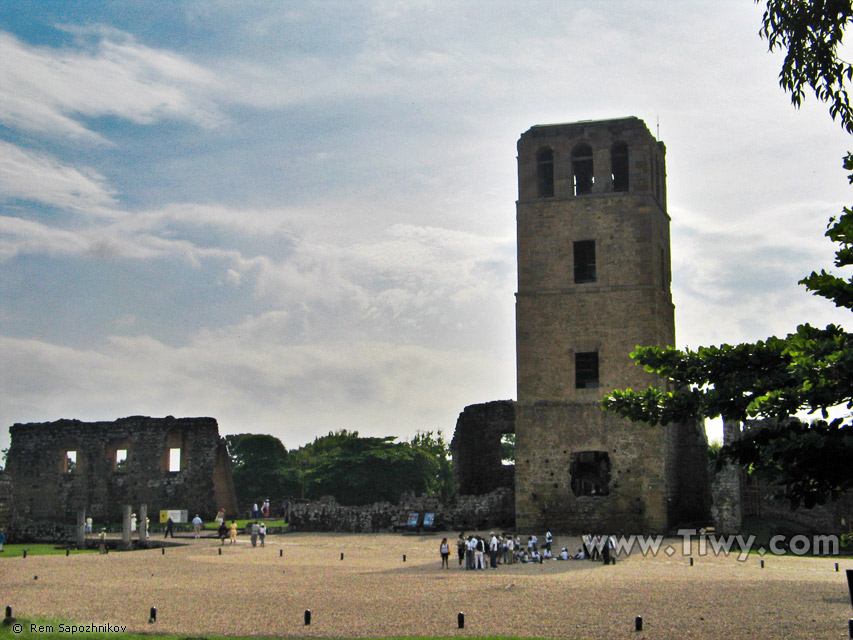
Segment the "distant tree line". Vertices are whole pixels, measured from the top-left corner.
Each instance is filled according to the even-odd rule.
[[[419,432],[409,441],[398,442],[396,437],[361,437],[357,431],[340,430],[321,437],[297,449],[288,450],[277,437],[261,434],[238,434],[225,437],[233,468],[233,477],[238,500],[242,506],[269,497],[274,505],[285,498],[314,500],[324,496],[333,496],[341,505],[363,505],[381,501],[396,503],[404,492],[433,493],[448,497],[454,489],[448,446],[440,432]]]

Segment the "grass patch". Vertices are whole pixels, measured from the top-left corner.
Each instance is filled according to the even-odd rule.
[[[28,556],[33,555],[66,555],[66,548],[55,544],[46,544],[34,543],[32,544],[4,544],[2,553],[0,553],[0,558],[5,558],[22,557],[25,549]],[[69,554],[94,553],[95,549],[77,549],[71,548]]]
[[[0,625],[0,640],[66,640],[73,630],[73,637],[94,640],[147,640],[183,640],[187,634],[174,635],[156,634],[143,634],[118,631],[108,632],[99,632],[80,630],[81,625],[74,625],[68,622],[49,619],[35,618],[31,619],[17,619],[16,624],[21,625],[19,632],[11,625]],[[204,635],[205,640],[258,640],[258,637],[224,636]],[[393,638],[381,638],[375,640],[446,640],[446,638],[419,637],[415,638],[407,637]],[[523,640],[512,636],[479,636],[477,640]],[[538,640],[526,637],[524,640]],[[110,623],[114,629],[115,624]]]

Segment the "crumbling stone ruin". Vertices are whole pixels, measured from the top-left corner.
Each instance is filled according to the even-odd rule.
[[[707,441],[701,424],[680,424],[652,427],[636,424],[600,410],[600,399],[611,390],[667,384],[634,364],[629,355],[637,345],[674,345],[674,308],[671,297],[669,217],[666,206],[665,148],[637,117],[531,127],[518,141],[518,289],[516,301],[517,392],[515,458],[516,525],[520,531],[547,528],[570,532],[664,532],[682,522],[707,522],[710,498],[707,468]]]
[[[118,522],[123,519],[123,505],[145,506],[153,524],[162,509],[185,510],[212,519],[220,507],[224,507],[229,515],[237,515],[238,511],[229,458],[215,418],[157,418],[134,416],[110,422],[83,422],[76,420],[62,420],[46,423],[15,424],[10,429],[11,440],[5,472],[11,481],[11,520],[32,521],[50,520],[75,525],[80,509],[99,522]]]
[[[821,534],[841,534],[853,531],[853,495],[848,495],[838,500],[808,508],[792,509],[788,501],[774,496],[778,488],[761,473],[748,474],[742,467],[726,463],[712,478],[713,505],[711,511],[716,532],[734,534],[740,532],[747,521],[752,518],[773,521],[776,528],[788,528],[792,531],[805,531]],[[776,423],[769,420],[751,420],[744,422],[736,420],[723,420],[723,444],[731,443],[753,430],[765,428],[777,428]]]
[[[502,436],[515,433],[515,401],[503,400],[467,406],[459,416],[450,446],[455,487],[458,495],[483,495],[500,488],[513,489],[514,465],[503,465],[501,451]]]

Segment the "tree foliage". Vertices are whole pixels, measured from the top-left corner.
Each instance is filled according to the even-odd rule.
[[[286,491],[287,485],[285,476],[280,471],[287,465],[288,455],[287,450],[280,440],[272,435],[258,434],[238,434],[226,436],[226,445],[232,460],[232,475],[238,500],[242,503],[250,502]]]
[[[248,434],[230,437],[229,448],[235,461],[234,472],[235,487],[240,501],[245,503],[268,497],[275,501],[286,497],[314,499],[331,494],[342,505],[362,505],[380,501],[396,503],[404,492],[448,494],[452,489],[452,476],[448,448],[440,432],[418,432],[410,442],[396,442],[396,437],[361,437],[357,431],[339,430],[318,438],[298,449],[286,451],[280,441],[271,436],[255,436]]]
[[[715,417],[737,420],[760,417],[770,419],[769,426],[749,431],[743,438],[721,448],[717,461],[727,460],[770,475],[793,506],[802,504],[808,507],[840,497],[853,486],[853,423],[850,416],[829,420],[830,408],[853,408],[853,336],[835,324],[821,329],[804,323],[783,338],[771,337],[759,342],[684,350],[656,347],[638,347],[632,355],[636,362],[670,382],[664,389],[614,391],[601,402],[604,408],[632,420],[656,424]],[[829,104],[830,113],[849,133],[853,133],[853,110],[849,105],[846,83],[853,79],[853,67],[838,57],[838,49],[853,15],[850,1],[816,0],[768,0],[761,31],[771,50],[779,48],[786,51],[779,84],[790,93],[793,104],[799,107],[809,86],[818,99]],[[809,291],[834,303],[838,307],[853,311],[853,278],[815,271],[800,281]],[[845,207],[840,216],[831,218],[825,235],[837,245],[834,264],[838,268],[853,267],[853,211]],[[800,412],[820,415],[809,424],[790,418]],[[848,153],[843,162],[846,170],[853,173],[853,156]]]

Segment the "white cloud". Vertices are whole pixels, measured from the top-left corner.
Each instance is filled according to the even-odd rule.
[[[0,31],[0,83],[4,88],[0,95],[0,123],[13,128],[46,133],[97,142],[106,142],[104,138],[80,121],[80,117],[116,116],[138,124],[149,124],[168,119],[185,120],[202,127],[216,127],[226,120],[217,106],[204,95],[219,88],[219,81],[214,73],[175,54],[141,45],[127,34],[120,34],[121,41],[112,40],[119,32],[111,31],[108,36],[103,35],[92,49],[39,47],[23,43],[12,35]]]
[[[298,446],[324,430],[358,428],[362,433],[408,435],[425,428],[453,431],[456,415],[478,389],[483,393],[495,384],[496,365],[481,353],[453,351],[372,341],[343,345],[311,344],[292,346],[268,338],[285,316],[274,314],[215,331],[202,331],[188,346],[171,347],[145,336],[113,339],[97,350],[72,349],[34,340],[0,338],[0,361],[16,363],[15,370],[0,367],[0,382],[5,390],[0,420],[39,421],[70,417],[86,420],[111,419],[123,415],[209,415],[218,418],[224,432],[255,431],[261,423],[263,431],[272,431],[291,446]]]
[[[26,200],[98,217],[114,217],[121,214],[115,208],[114,194],[103,177],[93,170],[71,166],[49,156],[24,149],[16,145],[0,140],[0,199],[7,200],[15,199]]]

